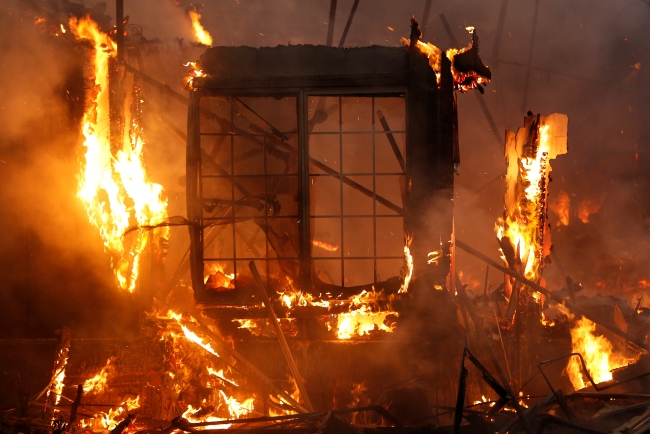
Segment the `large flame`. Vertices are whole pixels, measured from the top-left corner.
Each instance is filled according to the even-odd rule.
[[[576,322],[575,326],[571,329],[572,345],[572,352],[580,353],[584,359],[588,371],[593,380],[597,383],[612,380],[612,370],[627,365],[633,361],[614,351],[611,342],[603,336],[595,334],[596,328],[596,324],[584,317]],[[576,357],[571,357],[565,371],[576,390],[580,390],[586,387],[585,378],[582,373],[580,360]]]
[[[125,110],[125,134],[117,149],[112,150],[110,137],[109,76],[112,60],[116,54],[116,45],[89,17],[80,19],[72,18],[70,22],[71,29],[77,39],[90,41],[95,51],[91,63],[93,89],[83,116],[82,129],[84,139],[85,155],[81,167],[78,196],[85,205],[90,222],[98,228],[106,249],[111,253],[111,264],[120,287],[131,292],[135,289],[138,277],[140,258],[151,237],[158,238],[168,238],[169,228],[157,228],[151,233],[141,229],[135,232],[128,247],[125,241],[125,233],[134,223],[141,227],[157,224],[167,217],[167,202],[162,197],[163,189],[161,185],[149,181],[143,162],[143,141],[137,115]],[[134,98],[139,108],[139,95],[136,91]]]
[[[194,33],[196,40],[200,43],[208,46],[212,46],[213,40],[210,34],[204,28],[200,21],[201,16],[198,12],[194,10],[189,10],[189,16],[191,20]]]
[[[526,278],[535,282],[540,280],[544,257],[550,252],[550,241],[546,221],[549,175],[551,170],[550,161],[560,154],[566,153],[566,131],[568,120],[566,116],[556,114],[548,116],[540,116],[537,120],[531,116],[527,118],[526,128],[520,128],[516,136],[508,130],[506,137],[506,154],[508,167],[506,178],[507,186],[505,200],[504,218],[499,218],[495,228],[498,238],[503,242],[506,237],[521,264],[523,273]]]

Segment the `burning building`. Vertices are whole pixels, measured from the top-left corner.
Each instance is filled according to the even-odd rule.
[[[481,95],[493,75],[480,59],[477,32],[469,26],[469,46],[444,50],[422,40],[432,3],[427,1],[422,29],[412,17],[410,36],[388,46],[342,47],[359,2],[355,1],[338,48],[332,46],[336,1],[331,2],[328,45],[226,46],[203,26],[208,11],[180,1],[168,2],[191,26],[196,43],[149,41],[118,5],[114,28],[104,6],[25,2],[38,28],[75,56],[75,74],[70,86],[71,128],[79,131],[79,168],[76,188],[69,188],[96,234],[93,242],[104,246],[105,267],[124,302],[113,317],[133,316],[131,332],[108,338],[88,337],[63,327],[54,339],[2,341],[14,360],[37,360],[29,388],[17,376],[16,401],[0,420],[0,430],[12,432],[191,432],[220,429],[316,432],[398,430],[474,432],[541,432],[557,425],[584,432],[647,423],[644,387],[648,325],[641,301],[633,309],[621,300],[583,297],[583,287],[572,280],[551,248],[550,231],[593,220],[603,200],[583,201],[576,213],[569,193],[551,194],[550,161],[567,152],[567,117],[528,115],[518,133],[506,132],[506,204],[488,257],[464,242],[466,229],[456,223],[460,161],[458,96],[469,91],[476,95],[495,136],[498,129]],[[477,279],[458,265],[465,251],[487,264],[483,295]],[[178,166],[171,183],[147,156],[155,146]],[[459,45],[445,16],[438,16],[453,46]],[[562,285],[541,271],[561,269]],[[488,276],[497,269],[499,286],[492,291]],[[181,64],[190,69],[179,86]],[[611,387],[626,394],[601,393]],[[168,275],[165,263],[179,266]]]

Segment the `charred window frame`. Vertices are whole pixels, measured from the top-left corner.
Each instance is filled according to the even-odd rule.
[[[195,151],[188,150],[187,172],[188,176],[188,214],[193,225],[190,231],[192,280],[203,282],[203,264],[212,261],[231,261],[235,265],[232,270],[224,270],[226,274],[238,273],[242,266],[252,259],[261,259],[265,263],[258,263],[258,267],[269,274],[268,257],[252,258],[238,256],[233,242],[233,255],[229,257],[222,256],[216,257],[204,256],[204,243],[209,230],[205,228],[208,221],[204,218],[203,183],[204,175],[201,169],[201,164],[195,164],[201,161],[201,139],[207,136],[192,119],[200,119],[200,113],[206,110],[205,102],[201,103],[201,99],[214,97],[227,98],[264,97],[285,98],[296,98],[296,110],[298,126],[298,210],[299,240],[300,286],[305,290],[314,290],[314,283],[312,277],[313,264],[310,201],[310,177],[314,175],[310,170],[309,138],[309,99],[318,97],[337,98],[339,102],[343,98],[365,98],[371,101],[371,129],[367,133],[372,136],[372,155],[362,157],[370,160],[373,166],[371,172],[363,175],[372,178],[372,212],[365,217],[372,221],[373,244],[371,254],[364,258],[372,262],[372,277],[367,283],[369,287],[377,281],[377,261],[386,260],[403,261],[403,256],[378,257],[376,243],[377,219],[384,216],[377,212],[377,201],[375,159],[375,136],[383,133],[376,118],[375,102],[380,98],[401,98],[404,106],[404,121],[406,126],[407,107],[405,86],[396,88],[372,88],[364,90],[340,88],[307,90],[297,89],[292,92],[266,93],[258,92],[230,92],[200,91],[191,93],[190,113],[188,119],[188,145],[194,142]],[[215,297],[204,287],[195,288],[195,297],[197,302],[211,304],[231,304],[226,297]],[[209,175],[208,178],[224,180],[229,177],[237,180],[232,166],[229,174]],[[394,134],[406,134],[404,127],[392,127]],[[334,176],[339,179],[341,190],[344,185],[341,180],[347,177],[345,172]],[[235,224],[231,224],[232,240],[237,238]],[[405,170],[394,173],[387,173],[384,175],[405,176]],[[233,223],[243,219],[235,215],[228,218]],[[232,304],[242,305],[243,300],[234,298]],[[344,276],[342,272],[341,282],[333,282],[345,287]],[[232,134],[226,140],[234,141],[238,135]],[[340,260],[342,269],[346,265],[341,254]],[[337,217],[343,221],[347,216],[343,213]],[[403,219],[401,223],[400,239],[403,233]],[[230,182],[232,191],[236,189],[234,182]],[[341,141],[345,132],[338,131]],[[390,218],[404,217],[393,213]],[[192,196],[200,199],[189,203]],[[268,252],[270,248],[267,240],[265,244]],[[268,145],[264,139],[264,149]],[[339,117],[342,108],[339,104]],[[260,133],[258,137],[263,138],[264,134]],[[232,193],[232,201],[236,198]]]
[[[302,228],[302,251],[308,253],[304,266],[306,286],[322,292],[344,288],[369,289],[383,278],[399,276],[404,263],[404,203],[406,184],[406,170],[404,162],[408,140],[406,136],[407,116],[407,89],[370,89],[363,91],[348,89],[333,89],[303,92],[301,100],[306,123],[302,124],[303,137],[301,147],[305,156],[302,167],[303,199],[301,220],[306,223]],[[317,183],[331,183],[333,197],[324,199],[332,208],[324,211],[313,202]],[[333,155],[334,161],[327,161],[327,153],[318,152],[320,138],[332,138],[337,141],[338,155]],[[377,168],[378,141],[385,152],[389,148],[395,164],[390,171]],[[350,113],[345,113],[353,100],[367,106],[366,120],[360,117],[348,127]],[[329,127],[321,129],[309,122],[318,116],[317,109],[329,112]],[[383,232],[398,240],[398,248],[386,255],[387,248],[378,240]],[[385,101],[396,101],[402,116],[387,116],[393,120],[399,119],[399,125],[385,120],[388,110]],[[385,183],[392,176],[395,187],[398,195],[386,195]],[[328,284],[322,281],[318,272],[327,269],[326,264],[333,264]],[[365,146],[370,152],[353,161],[351,149],[361,150]],[[338,230],[328,236],[324,234],[325,221],[332,229],[338,225]],[[398,142],[402,142],[402,148],[390,144],[389,133]],[[357,207],[351,199],[366,200],[366,206]],[[346,243],[354,232],[356,239],[352,249]],[[393,231],[389,231],[385,223],[393,222]],[[365,139],[368,143],[360,144],[353,139]],[[328,251],[327,247],[339,247],[334,251]],[[320,248],[315,241],[323,242],[324,246]],[[386,274],[379,270],[391,270]],[[367,252],[360,252],[360,247]]]

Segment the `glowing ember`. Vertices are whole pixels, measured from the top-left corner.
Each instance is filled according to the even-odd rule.
[[[167,216],[167,203],[162,197],[163,189],[161,185],[149,182],[143,163],[143,142],[137,114],[125,115],[125,125],[131,126],[118,149],[111,150],[109,106],[109,71],[112,59],[116,56],[116,47],[111,38],[100,30],[95,22],[88,17],[78,20],[72,17],[70,24],[72,31],[77,39],[91,41],[94,51],[92,62],[92,104],[87,105],[82,122],[82,129],[86,151],[81,170],[78,195],[86,208],[90,222],[98,228],[106,249],[111,253],[111,261],[119,286],[132,292],[137,284],[140,258],[150,238],[165,239],[169,237],[169,228],[157,228],[150,232],[141,229],[136,232],[129,246],[125,245],[125,234],[134,220],[138,226],[151,226],[164,220]]]
[[[189,16],[191,20],[195,38],[200,43],[208,46],[212,46],[213,40],[210,34],[205,30],[200,21],[201,15],[195,10],[189,10]]]
[[[314,240],[313,239],[312,244],[313,246],[318,247],[325,250],[330,252],[334,252],[338,250],[340,246],[336,245],[332,245],[322,241]]]
[[[572,345],[572,352],[580,353],[584,359],[588,372],[596,383],[612,380],[611,370],[625,366],[635,360],[627,359],[621,354],[614,352],[611,342],[603,336],[595,334],[596,328],[596,324],[584,317],[577,321],[575,326],[571,329]],[[582,389],[586,386],[587,379],[583,376],[579,359],[575,356],[570,359],[565,371],[574,387],[576,391]]]

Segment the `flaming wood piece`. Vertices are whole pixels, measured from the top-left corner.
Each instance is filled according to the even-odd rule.
[[[276,387],[272,380],[265,375],[256,367],[233,348],[225,342],[217,335],[211,331],[208,327],[195,318],[196,322],[203,333],[241,363],[245,365],[257,378],[267,385],[285,400],[290,405],[300,412],[306,413],[309,411],[297,402],[287,393]]]
[[[305,402],[306,407],[308,408],[310,412],[313,412],[313,407],[309,399],[300,374],[285,337],[279,324],[275,313],[254,261],[250,261],[249,266],[255,281],[258,290],[261,296],[267,311],[268,316],[272,323],[284,354],[297,386]]]
[[[507,376],[496,355],[493,348],[486,335],[481,322],[472,305],[458,276],[456,274],[457,285],[457,290],[460,300],[465,306],[473,322],[479,338],[488,350],[490,357],[505,388],[508,394],[520,420],[525,430],[529,434],[533,434],[532,428],[525,414],[523,409],[516,399],[517,396],[510,383]],[[457,245],[460,242],[456,240]]]
[[[587,312],[580,307],[561,297],[538,284],[523,277],[514,271],[499,264],[480,252],[466,244],[460,240],[456,239],[456,246],[479,259],[480,259],[493,267],[511,276],[520,282],[541,293],[560,304],[564,304],[565,307],[577,315],[581,315],[595,323],[614,333],[647,352],[650,352],[650,348],[645,342],[634,337],[624,332],[614,325],[607,323]]]

